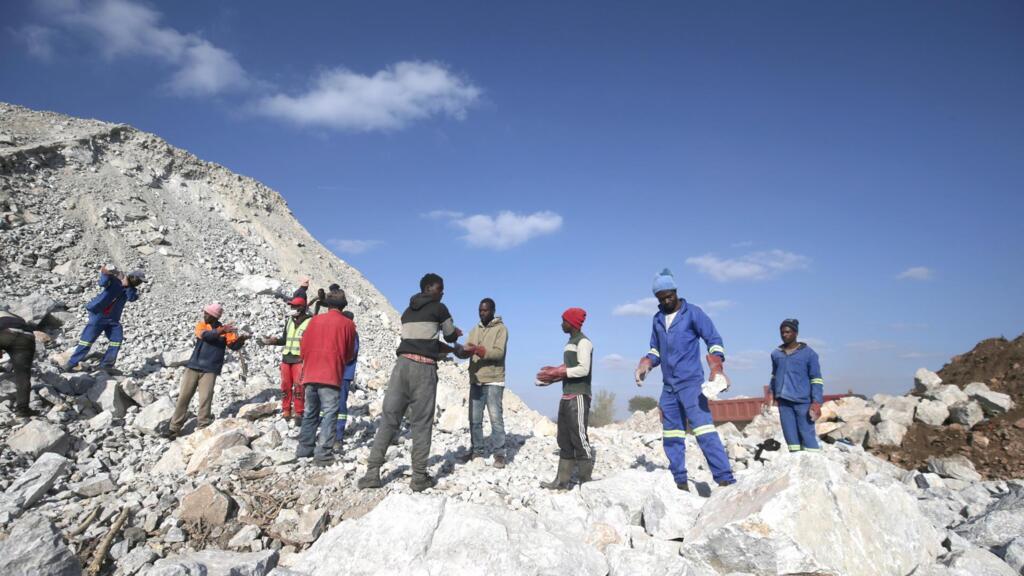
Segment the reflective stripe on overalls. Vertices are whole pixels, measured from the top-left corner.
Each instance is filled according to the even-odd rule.
[[[284,355],[299,356],[301,351],[300,346],[302,336],[311,319],[307,318],[297,327],[294,321],[290,319],[287,324],[286,337],[283,353]]]

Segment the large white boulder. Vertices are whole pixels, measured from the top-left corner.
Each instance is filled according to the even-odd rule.
[[[145,434],[156,435],[164,431],[169,423],[174,411],[175,404],[168,396],[162,396],[143,408],[135,418],[133,425],[135,429]]]
[[[976,382],[965,386],[963,392],[973,399],[978,402],[986,416],[997,416],[1005,413],[1015,408],[1015,403],[1009,395],[991,390],[984,383]]]
[[[973,543],[984,548],[1001,548],[1017,538],[1024,536],[1024,488],[1015,487],[1013,491],[1003,497],[980,516],[964,524],[957,528],[957,533]]]
[[[918,393],[925,393],[930,392],[942,384],[942,379],[934,372],[922,367],[917,370],[914,377],[914,391]]]
[[[67,472],[69,461],[64,457],[56,453],[48,452],[43,454],[8,487],[3,496],[2,500],[19,508],[29,508],[45,495],[59,478]]]
[[[948,407],[958,403],[967,401],[970,398],[960,388],[954,385],[941,385],[927,392],[924,397],[931,399],[941,401]]]
[[[867,442],[867,446],[871,447],[894,446],[899,446],[908,430],[906,426],[893,420],[883,420],[868,431]]]
[[[941,536],[918,509],[915,499],[896,484],[882,485],[855,478],[841,465],[820,454],[798,454],[776,460],[762,470],[744,477],[729,489],[716,492],[704,506],[693,527],[684,540],[682,552],[687,558],[705,563],[720,572],[741,572],[759,575],[792,574],[841,574],[851,576],[903,576],[932,563],[939,552]]]
[[[872,420],[875,423],[888,421],[896,423],[908,428],[913,422],[916,407],[920,399],[914,396],[898,396],[887,399]]]
[[[216,550],[204,550],[189,554],[169,557],[157,561],[152,568],[145,572],[145,576],[265,576],[276,566],[278,559],[278,551],[271,550],[247,553]]]
[[[543,574],[565,574],[603,576],[608,572],[606,561],[594,548],[558,533],[547,532],[534,514],[452,501],[440,496],[392,494],[361,518],[342,522],[320,537],[309,550],[289,559],[289,565],[309,576],[332,576],[342,571],[347,575],[405,574],[419,576],[442,574],[449,576],[492,574],[535,576]]]
[[[921,400],[917,407],[914,415],[914,419],[925,424],[933,426],[941,426],[949,416],[949,411],[948,407],[942,400],[926,399]]]
[[[275,279],[256,275],[245,275],[238,280],[237,286],[240,290],[254,294],[275,294],[279,292],[282,286],[281,282]]]

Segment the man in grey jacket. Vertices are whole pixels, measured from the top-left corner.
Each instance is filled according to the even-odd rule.
[[[483,413],[486,406],[491,425],[491,443],[494,456],[493,467],[504,468],[506,464],[505,437],[502,402],[505,383],[505,361],[508,331],[501,318],[495,315],[495,302],[490,298],[483,298],[478,307],[480,323],[472,329],[461,352],[455,354],[461,358],[469,358],[470,395],[469,414],[471,437],[471,451],[463,460],[464,464],[477,457],[485,457],[485,443],[483,433]]]

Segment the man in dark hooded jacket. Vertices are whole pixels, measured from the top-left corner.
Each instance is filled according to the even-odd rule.
[[[381,488],[380,469],[384,463],[386,451],[398,431],[401,420],[407,412],[413,441],[411,489],[418,492],[434,486],[436,482],[426,471],[430,449],[435,407],[437,376],[437,361],[455,349],[436,339],[439,331],[446,342],[454,344],[462,332],[454,325],[450,312],[441,301],[444,289],[443,279],[437,274],[429,273],[420,280],[420,292],[411,298],[409,307],[402,314],[401,342],[397,350],[398,357],[385,394],[380,421],[367,462],[367,473],[358,483],[359,488]]]

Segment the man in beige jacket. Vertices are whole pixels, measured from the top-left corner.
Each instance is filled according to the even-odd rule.
[[[506,464],[505,439],[502,401],[505,383],[505,361],[508,332],[500,317],[495,317],[495,302],[489,298],[484,298],[479,305],[480,322],[470,333],[459,357],[469,359],[470,393],[469,414],[471,437],[471,453],[462,460],[466,463],[477,457],[484,457],[483,414],[486,405],[491,425],[491,441],[495,468],[503,468]]]

